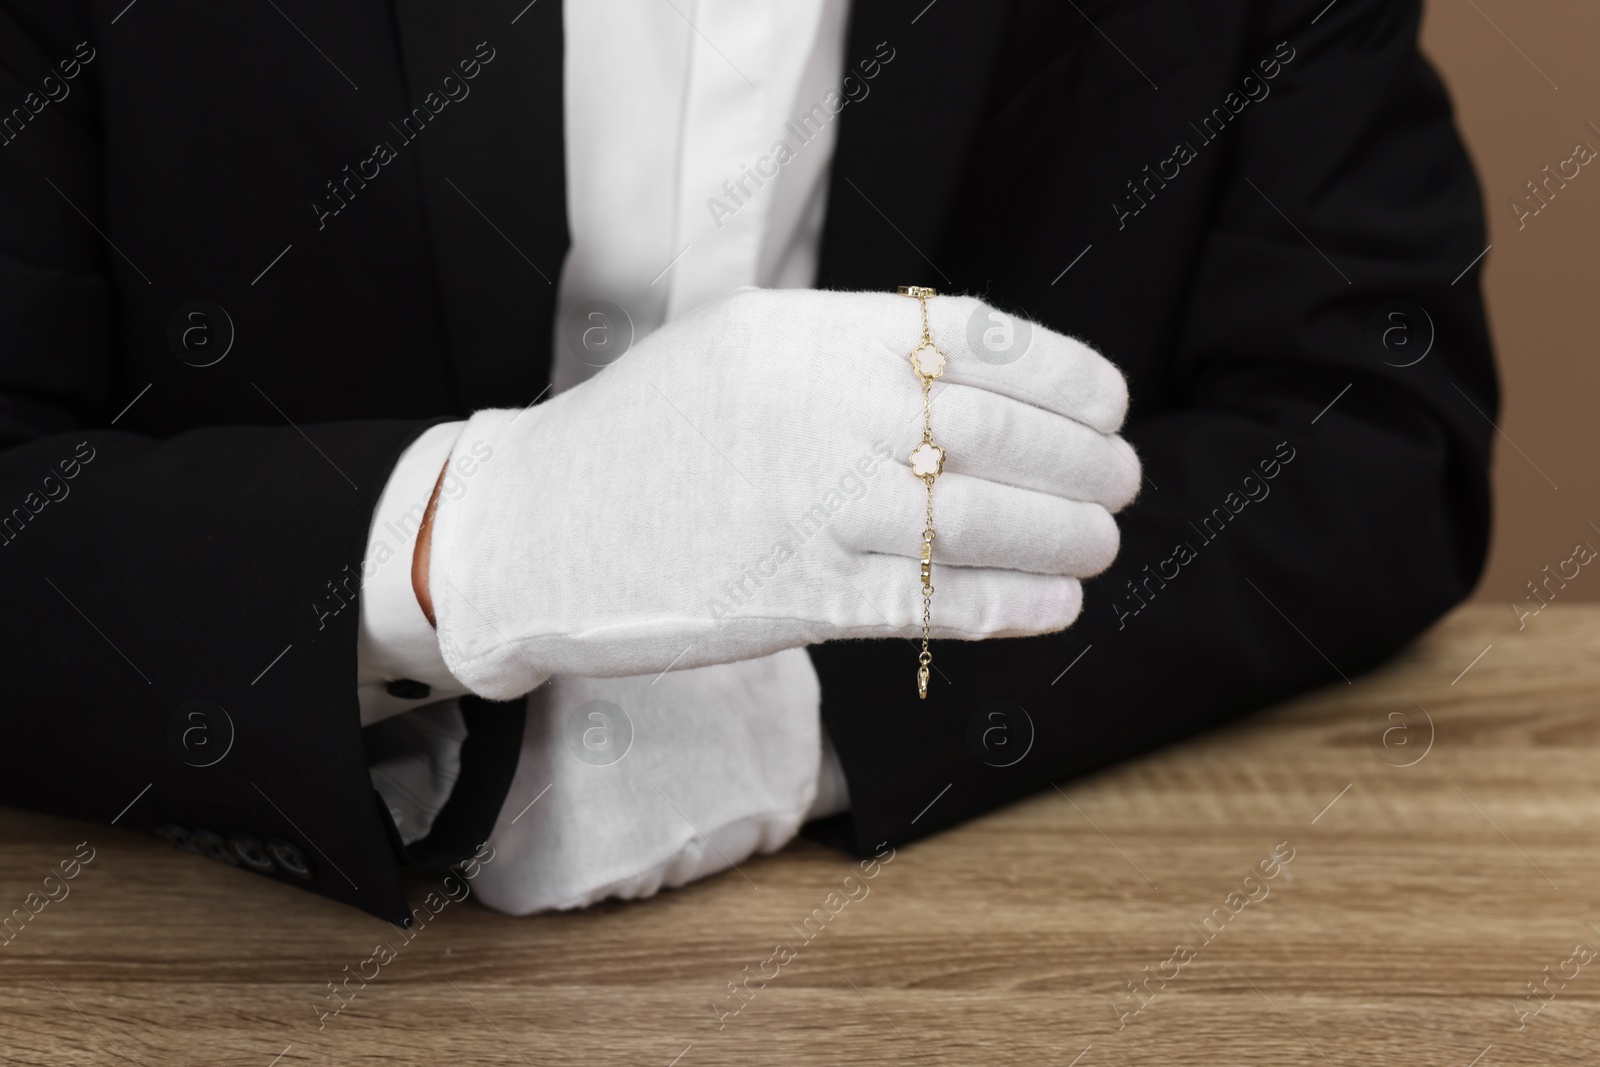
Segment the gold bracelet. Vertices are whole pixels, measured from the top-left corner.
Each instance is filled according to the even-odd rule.
[[[920,573],[923,601],[922,640],[917,677],[919,699],[926,699],[932,657],[929,646],[932,595],[934,591],[931,581],[931,549],[935,534],[933,523],[933,486],[944,465],[945,451],[934,442],[931,427],[931,389],[933,382],[942,375],[947,359],[930,336],[926,298],[938,295],[934,288],[916,286],[899,286],[898,294],[918,298],[921,310],[922,328],[920,341],[910,354],[911,367],[921,383],[923,418],[922,440],[909,456],[912,473],[923,480],[927,491],[925,518],[920,557]]]

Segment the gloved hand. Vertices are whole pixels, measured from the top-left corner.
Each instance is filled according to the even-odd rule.
[[[495,460],[481,468],[463,496],[442,502],[433,521],[428,580],[443,656],[452,674],[481,696],[503,700],[531,690],[552,674],[623,676],[730,662],[833,639],[919,635],[922,609],[918,569],[926,490],[907,462],[921,435],[921,388],[907,358],[921,337],[918,301],[894,294],[742,289],[671,322],[593,379],[531,409],[479,411],[459,439],[491,443]],[[1025,356],[1000,366],[969,350],[967,322],[983,306],[972,298],[939,296],[928,300],[931,334],[949,360],[932,402],[934,436],[949,456],[934,491],[933,637],[970,639],[1050,633],[1070,625],[1082,607],[1079,580],[1107,568],[1119,544],[1112,512],[1133,499],[1141,476],[1133,450],[1116,435],[1128,405],[1125,382],[1115,366],[1078,341],[1035,326]]]

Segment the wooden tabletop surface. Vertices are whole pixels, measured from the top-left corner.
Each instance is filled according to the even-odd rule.
[[[1520,629],[1504,605],[1463,608],[1381,673],[1327,689],[1189,745],[1053,791],[896,853],[867,880],[842,856],[806,842],[741,867],[759,889],[735,872],[648,901],[516,921],[470,903],[441,912],[319,1031],[327,983],[399,938],[381,921],[123,831],[0,810],[0,902],[20,901],[85,836],[97,850],[70,890],[0,951],[0,1061],[23,1064],[251,1065],[346,1064],[972,1064],[1396,1064],[1449,1067],[1600,1063],[1600,607],[1554,605]]]

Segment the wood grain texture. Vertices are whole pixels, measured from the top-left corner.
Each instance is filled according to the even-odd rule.
[[[1600,608],[1553,605],[1520,631],[1504,606],[1465,607],[1380,673],[1329,688],[1194,743],[1035,798],[898,853],[807,943],[795,928],[856,868],[839,855],[807,843],[740,866],[758,888],[735,872],[645,902],[514,921],[472,903],[452,904],[408,943],[380,921],[123,831],[0,811],[0,907],[13,908],[85,837],[98,851],[62,901],[49,905],[0,951],[0,1059],[28,1064],[252,1065],[438,1063],[587,1065],[826,1064],[1405,1064],[1412,1067],[1600,1062],[1600,966],[1569,963],[1576,942],[1600,949]],[[326,982],[367,958],[382,940],[397,956],[319,1032]],[[1133,1009],[1125,984],[1162,970],[1180,942],[1194,953],[1120,1028],[1114,1002]],[[1294,858],[1233,914],[1227,898],[1276,843],[1288,841]],[[733,1015],[727,984],[759,970],[780,942],[798,952]],[[1548,968],[1572,975],[1521,1029],[1515,1010]],[[1409,732],[1374,742],[1370,719],[1411,707]],[[1208,944],[1195,928],[1219,907],[1228,921]]]

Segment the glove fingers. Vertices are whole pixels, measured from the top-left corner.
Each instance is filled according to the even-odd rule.
[[[948,358],[943,381],[976,386],[1077,420],[1103,433],[1115,433],[1122,425],[1129,404],[1125,378],[1115,365],[1081,342],[1017,316],[1005,314],[971,297],[940,297],[928,301],[931,334]],[[900,345],[909,351],[917,336],[915,332]]]
[[[933,562],[937,565],[1005,569],[1079,578],[1097,575],[1112,563],[1120,544],[1117,523],[1105,507],[948,472],[935,481]],[[852,546],[862,551],[912,559],[919,557],[926,504],[924,483],[902,471],[890,471],[873,490],[872,498],[857,514],[848,536]],[[906,572],[913,580],[917,574],[913,564]]]
[[[1088,345],[1018,316],[1000,311],[971,296],[940,296],[927,300],[930,333],[947,360],[941,381],[974,386],[1072,418],[1105,434],[1120,430],[1128,407],[1127,383],[1118,368]],[[921,337],[921,314],[917,300],[891,293],[805,290],[745,290],[735,296],[741,310],[739,319],[752,333],[744,342],[759,352],[780,351],[791,340],[794,322],[803,323],[818,351],[848,353],[852,361],[867,360],[902,369],[914,386],[908,359]]]
[[[1063,630],[1076,619],[1082,607],[1082,586],[1076,578],[1033,574],[1010,570],[935,566],[933,581],[935,590],[931,611],[931,634],[934,638],[976,640],[1000,637],[1029,636]],[[871,555],[864,558],[852,583],[867,603],[861,605],[864,628],[836,635],[842,637],[879,637],[899,635],[908,638],[920,638],[923,603],[916,562],[895,556]]]
[[[931,410],[936,441],[947,451],[945,469],[1073,500],[1100,503],[1117,512],[1137,495],[1142,475],[1138,458],[1126,441],[1070,418],[978,388],[953,383],[934,394]]]

